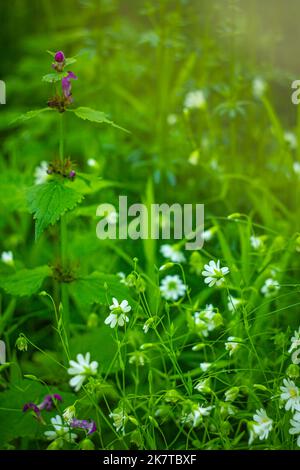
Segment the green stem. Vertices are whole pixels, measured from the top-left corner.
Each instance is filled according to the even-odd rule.
[[[67,266],[68,255],[67,250],[68,243],[67,238],[67,224],[66,215],[62,215],[60,222],[60,244],[61,266],[62,272],[64,272]],[[69,323],[69,301],[68,290],[67,285],[63,282],[61,282],[61,301],[63,309],[63,319],[64,329],[68,339]],[[59,155],[62,167],[64,163],[64,116],[62,112],[59,117]]]

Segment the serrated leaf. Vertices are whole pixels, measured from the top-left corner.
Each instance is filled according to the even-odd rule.
[[[36,220],[35,231],[35,239],[37,240],[42,233],[48,226],[56,223],[65,212],[72,209],[82,200],[83,196],[75,190],[56,180],[55,180],[29,188],[27,194],[27,202],[30,213],[34,214],[34,219]]]
[[[107,304],[107,302],[111,302],[112,297],[116,297],[120,301],[126,299],[132,307],[136,305],[136,304],[131,295],[129,288],[123,284],[120,283],[120,278],[115,275],[95,272],[87,276],[78,279],[70,284],[70,289],[71,293],[78,303],[85,306],[92,303]],[[106,284],[108,288],[104,288]]]
[[[10,124],[13,124],[17,122],[25,122],[40,115],[40,114],[44,113],[48,111],[54,111],[52,108],[48,107],[44,108],[43,108],[36,110],[29,111],[15,118]]]
[[[61,79],[67,76],[67,72],[63,72],[61,73],[53,73],[47,74],[42,77],[42,81],[50,83],[54,83],[63,80]]]
[[[51,275],[52,272],[49,266],[42,266],[32,269],[22,269],[18,271],[12,275],[0,278],[0,287],[10,294],[16,296],[29,296],[33,294],[39,290],[45,278]]]
[[[129,131],[119,126],[112,121],[108,119],[107,115],[104,112],[98,111],[88,107],[79,107],[75,109],[69,109],[68,111],[72,112],[78,117],[84,120],[101,124],[101,123],[105,123],[122,130],[126,132],[130,132]]]

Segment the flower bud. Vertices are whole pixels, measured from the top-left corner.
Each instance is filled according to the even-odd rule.
[[[73,170],[72,169],[69,173],[68,177],[70,180],[74,180],[75,176],[76,176],[76,172]]]
[[[79,443],[79,449],[82,450],[93,450],[95,449],[95,445],[94,444],[90,439],[87,438],[83,440]]]
[[[298,378],[299,376],[299,366],[295,364],[290,364],[287,369],[286,373],[289,378],[294,379]]]
[[[56,52],[54,57],[56,62],[60,63],[64,62],[65,58],[64,53],[61,51],[57,51],[59,52]]]
[[[47,450],[57,450],[61,449],[61,448],[63,444],[63,442],[61,438],[57,439],[50,443],[48,447],[47,446]]]
[[[69,406],[64,410],[63,415],[64,420],[68,423],[75,417],[76,413],[76,411],[75,406]]]
[[[28,347],[28,343],[26,337],[22,334],[20,334],[15,344],[16,348],[20,351],[27,351]]]
[[[92,313],[88,316],[87,323],[87,327],[90,329],[96,328],[98,325],[98,315],[96,313]]]

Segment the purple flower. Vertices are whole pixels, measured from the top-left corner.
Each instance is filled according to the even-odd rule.
[[[88,431],[88,434],[91,434],[95,432],[97,428],[96,425],[96,424],[92,419],[91,421],[85,420],[81,420],[74,418],[73,418],[70,423],[71,428],[80,428]]]
[[[76,175],[76,172],[73,170],[72,169],[69,173],[68,178],[73,181]]]
[[[69,71],[67,76],[62,79],[62,87],[63,93],[65,98],[70,102],[72,101],[71,94],[71,79],[77,80],[78,78],[74,73]]]
[[[42,410],[51,411],[55,405],[55,400],[58,401],[62,401],[62,397],[58,394],[54,394],[52,395],[46,395],[42,402],[38,405],[39,410]]]
[[[27,403],[23,406],[23,412],[25,412],[29,410],[33,410],[36,414],[38,416],[40,416],[40,408],[39,410],[38,406],[31,402]]]
[[[59,52],[56,52],[54,57],[56,62],[60,63],[64,62],[65,58],[64,53],[61,51],[57,51]]]

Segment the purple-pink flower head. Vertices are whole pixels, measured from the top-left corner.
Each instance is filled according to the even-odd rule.
[[[31,410],[35,412],[38,417],[40,414],[40,408],[39,410],[38,406],[31,402],[28,403],[26,403],[23,407],[23,412],[25,412],[29,410]]]
[[[80,428],[85,430],[89,432],[87,433],[90,434],[94,433],[97,429],[95,421],[91,420],[92,421],[85,420],[81,420],[74,418],[73,418],[70,423],[71,428]]]
[[[60,63],[64,62],[65,58],[65,56],[63,52],[64,51],[57,51],[55,54],[54,58],[56,62]]]
[[[78,78],[74,73],[69,71],[67,76],[62,79],[62,88],[64,96],[68,101],[72,101],[71,96],[71,79],[77,80]]]

